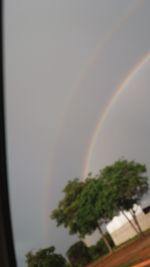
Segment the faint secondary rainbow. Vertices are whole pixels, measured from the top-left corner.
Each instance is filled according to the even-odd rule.
[[[63,129],[63,124],[65,120],[66,114],[67,114],[69,109],[74,101],[75,98],[78,94],[81,89],[82,85],[82,83],[88,76],[94,67],[96,62],[97,58],[102,56],[104,51],[105,50],[107,45],[110,43],[111,39],[115,33],[117,33],[128,20],[131,17],[144,5],[144,0],[137,0],[135,6],[135,3],[131,4],[131,6],[129,10],[113,25],[109,32],[105,33],[107,34],[103,36],[103,40],[99,39],[97,43],[95,48],[93,50],[86,63],[85,62],[85,67],[81,72],[79,75],[79,77],[75,84],[73,86],[72,93],[70,94],[68,94],[68,99],[67,101],[68,105],[67,105],[65,110],[62,114],[61,122],[61,126]],[[60,130],[58,134],[59,135],[60,133],[61,136],[61,130]],[[59,140],[59,136],[58,135],[58,138]]]
[[[88,175],[90,162],[92,155],[100,129],[103,123],[107,117],[112,107],[112,106],[119,97],[122,92],[125,88],[131,81],[140,71],[143,67],[150,59],[150,52],[145,54],[144,56],[134,67],[128,74],[121,84],[117,88],[112,95],[107,104],[101,115],[99,120],[94,129],[91,140],[89,144],[87,154],[83,171],[83,176],[82,174],[83,179]]]

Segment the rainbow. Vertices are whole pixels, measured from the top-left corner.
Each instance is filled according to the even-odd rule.
[[[126,87],[131,81],[141,70],[145,64],[149,61],[150,57],[150,52],[145,54],[144,56],[134,67],[128,74],[121,84],[119,85],[110,98],[98,121],[95,128],[94,129],[91,140],[88,146],[88,150],[87,150],[85,162],[83,170],[83,176],[82,174],[83,179],[88,175],[90,162],[95,145],[98,137],[99,132],[104,122],[109,114],[114,103],[116,102],[120,95]]]
[[[102,56],[104,51],[106,47],[109,43],[114,34],[117,33],[128,20],[131,17],[144,5],[144,0],[138,0],[136,1],[136,5],[134,4],[132,4],[130,9],[119,19],[111,29],[103,38],[103,40],[100,39],[88,59],[85,67],[81,72],[78,79],[73,87],[72,93],[69,95],[68,96],[68,101],[67,99],[68,104],[65,111],[63,116],[61,120],[62,122],[62,126],[63,128],[63,123],[65,119],[66,114],[67,114],[70,107],[76,96],[80,92],[82,84],[82,83],[90,73],[92,70],[97,60],[97,58]],[[61,131],[60,129],[60,133],[61,135]]]

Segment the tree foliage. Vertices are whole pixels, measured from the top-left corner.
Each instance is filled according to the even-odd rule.
[[[111,217],[111,215],[107,207],[107,209],[106,210],[107,205],[106,200],[104,197],[103,187],[99,180],[93,177],[94,178],[89,179],[85,182],[85,186],[82,192],[81,192],[79,204],[77,214],[77,221],[78,227],[80,230],[80,232],[83,237],[87,234],[92,234],[97,228],[100,232],[101,236],[105,243],[109,252],[112,252],[112,249],[107,239],[104,235],[101,226],[109,221]]]
[[[91,260],[90,254],[88,248],[83,241],[79,241],[77,242],[70,247],[67,252],[67,256],[70,262],[72,267],[80,267],[84,266],[90,262]]]
[[[77,213],[80,196],[81,193],[84,187],[84,182],[82,182],[77,178],[76,178],[71,181],[69,181],[63,191],[64,193],[64,198],[59,202],[58,207],[59,208],[54,209],[50,216],[52,218],[50,219],[56,220],[57,224],[57,226],[63,225],[64,227],[69,229],[70,234],[74,234],[78,232],[78,230],[76,218],[76,213]]]
[[[109,217],[105,211],[106,202],[104,203],[102,191],[102,186],[99,180],[95,179],[95,178],[91,176],[84,182],[78,180],[80,179],[74,179],[73,181],[69,181],[67,185],[64,190],[65,195],[63,199],[59,203],[58,208],[53,211],[51,215],[51,218],[56,220],[58,226],[62,224],[66,227],[68,227],[70,233],[78,233],[82,238],[87,234],[93,233],[98,227],[100,231],[103,238],[103,233],[100,227],[100,225],[107,222]],[[106,245],[111,252],[111,248],[106,239],[105,241]]]
[[[128,161],[123,159],[117,161],[113,164],[104,168],[104,169],[99,172],[98,179],[103,183],[103,187],[105,194],[105,196],[108,200],[108,207],[111,208],[114,214],[118,213],[121,211],[123,212],[124,210],[132,212],[133,218],[140,232],[141,231],[140,227],[136,218],[134,207],[135,204],[140,204],[141,201],[144,194],[148,193],[148,178],[145,174],[147,170],[145,165],[138,163],[134,161]]]
[[[94,261],[95,261],[101,257],[108,253],[108,251],[104,243],[103,239],[100,239],[96,244],[89,247],[88,248],[91,258],[92,263]],[[109,233],[105,234],[105,239],[106,237],[109,242],[112,248],[115,246],[109,234],[107,234]]]
[[[69,182],[64,189],[64,198],[59,203],[57,208],[51,213],[51,218],[57,221],[57,226],[62,225],[68,228],[71,234],[77,233],[81,238],[88,234],[92,234],[97,228],[100,232],[105,244],[110,252],[112,251],[111,247],[101,228],[105,224],[109,222],[115,215],[119,215],[120,212],[129,211],[131,212],[135,225],[129,220],[129,221],[136,231],[141,232],[140,226],[136,217],[136,213],[134,209],[134,204],[140,204],[143,195],[147,193],[148,189],[148,178],[146,175],[146,166],[134,161],[129,161],[122,159],[117,161],[113,164],[102,169],[93,177],[91,173],[84,182],[76,178]]]
[[[78,226],[80,230],[80,232],[83,238],[86,234],[91,234],[97,227],[98,220],[100,216],[100,210],[98,214],[97,205],[97,197],[100,196],[101,192],[101,188],[98,188],[97,185],[97,180],[95,179],[91,179],[87,181],[86,181],[84,189],[81,193],[77,213],[76,212]]]
[[[65,267],[66,265],[66,261],[64,257],[62,255],[54,253],[55,249],[54,247],[47,247],[49,248],[41,249],[34,254],[32,253],[34,252],[30,251],[26,254],[26,262],[28,267]]]

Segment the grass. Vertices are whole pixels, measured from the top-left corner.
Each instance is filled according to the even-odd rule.
[[[137,235],[135,236],[122,244],[118,246],[113,248],[113,251],[114,253],[133,243],[135,241],[141,238],[139,235]],[[145,260],[150,258],[149,256],[145,258],[140,258],[136,260],[131,262],[131,261],[122,265],[118,266],[119,267],[129,267],[135,265],[133,264],[137,264]],[[110,255],[111,254],[107,254],[103,256],[98,259],[97,259],[94,261],[92,262],[99,262],[99,263],[105,258],[109,257]],[[144,232],[145,236],[149,234],[150,234],[150,229],[149,229],[145,231]]]
[[[128,262],[130,263],[124,264],[118,267],[129,267],[133,265],[135,263],[132,262]]]
[[[134,265],[142,262],[146,260],[150,259],[149,255],[148,257],[140,258],[136,260],[131,262],[131,261],[127,263],[123,264],[117,267],[130,267]]]
[[[136,240],[138,240],[140,238],[137,234],[136,236],[132,238],[118,246],[115,246],[113,249],[113,253],[118,252],[116,251],[120,250],[130,244]],[[105,258],[109,257],[110,255],[111,254],[106,254],[100,257],[94,261],[92,262],[99,262],[103,260]],[[133,263],[128,263],[131,265],[119,266],[120,267],[124,267],[133,266],[131,264]],[[149,231],[150,233],[150,230]]]

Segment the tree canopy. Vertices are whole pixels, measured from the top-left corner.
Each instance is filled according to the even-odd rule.
[[[139,225],[137,221],[135,212],[134,207],[135,204],[140,204],[142,198],[148,191],[148,178],[145,174],[147,170],[144,164],[137,163],[134,161],[129,161],[122,159],[117,161],[113,164],[102,169],[97,176],[101,183],[102,183],[106,198],[108,199],[108,206],[113,210],[114,214],[117,213],[127,211],[131,211],[134,219],[135,223],[140,231]]]
[[[108,188],[104,187],[107,192],[110,188],[110,192],[112,192],[112,189],[116,200],[116,205],[117,203],[119,207],[125,208],[124,202],[124,198],[130,200],[129,204],[130,206],[131,201],[134,203],[140,203],[142,196],[147,192],[148,188],[148,177],[144,175],[146,172],[146,166],[139,163],[134,162],[136,161],[118,160],[120,161],[117,161],[112,165],[105,167],[100,173],[100,178],[107,187]],[[128,210],[128,205],[127,208]]]
[[[58,203],[58,208],[53,211],[51,215],[51,218],[56,220],[58,226],[62,224],[66,227],[68,227],[71,234],[76,232],[79,236],[83,237],[87,234],[91,234],[98,228],[107,247],[111,252],[111,247],[104,236],[100,225],[107,222],[109,217],[105,210],[106,203],[104,201],[102,191],[102,184],[97,179],[90,177],[84,183],[78,179],[74,179],[73,181],[69,181],[67,185],[64,190],[65,195],[63,199]]]
[[[83,237],[87,234],[91,234],[97,229],[99,230],[103,240],[104,240],[105,244],[110,252],[112,251],[111,247],[107,239],[104,235],[101,226],[109,221],[111,217],[111,213],[108,208],[106,209],[107,205],[105,195],[104,195],[102,183],[100,183],[100,181],[95,178],[90,178],[92,179],[88,179],[85,183],[85,186],[83,190],[80,195],[80,199],[78,207],[77,216],[77,224],[81,234]]]
[[[56,248],[52,246],[44,249],[41,249],[34,254],[33,255],[32,251],[31,251],[26,254],[26,262],[28,267],[65,267],[66,265],[66,261],[64,257],[62,255],[54,253],[55,249]]]
[[[84,266],[88,263],[89,263],[91,259],[88,247],[87,247],[83,241],[79,241],[77,242],[70,247],[67,252],[67,256],[72,267],[80,267]]]
[[[51,216],[50,214],[51,219],[56,220],[57,224],[57,226],[63,225],[66,229],[66,226],[69,230],[70,234],[74,234],[78,232],[76,217],[76,213],[77,213],[80,196],[81,193],[84,187],[84,182],[82,182],[77,178],[76,178],[71,181],[69,181],[63,191],[64,193],[64,198],[59,202],[58,207],[52,211]]]
[[[134,207],[135,204],[140,204],[141,201],[144,194],[148,193],[148,178],[146,175],[146,165],[138,163],[134,161],[128,161],[124,159],[120,159],[111,165],[107,166],[101,170],[94,177],[91,173],[83,182],[77,178],[69,181],[63,191],[64,195],[63,199],[59,202],[58,206],[51,214],[51,218],[57,221],[57,226],[62,225],[68,228],[71,234],[78,234],[81,238],[88,234],[92,234],[97,228],[100,232],[103,239],[109,251],[112,251],[109,243],[102,230],[102,226],[110,221],[113,217],[121,212],[124,214],[136,232],[142,232],[141,228],[136,217],[136,213]],[[123,211],[129,211],[132,215],[135,224],[134,225]]]

